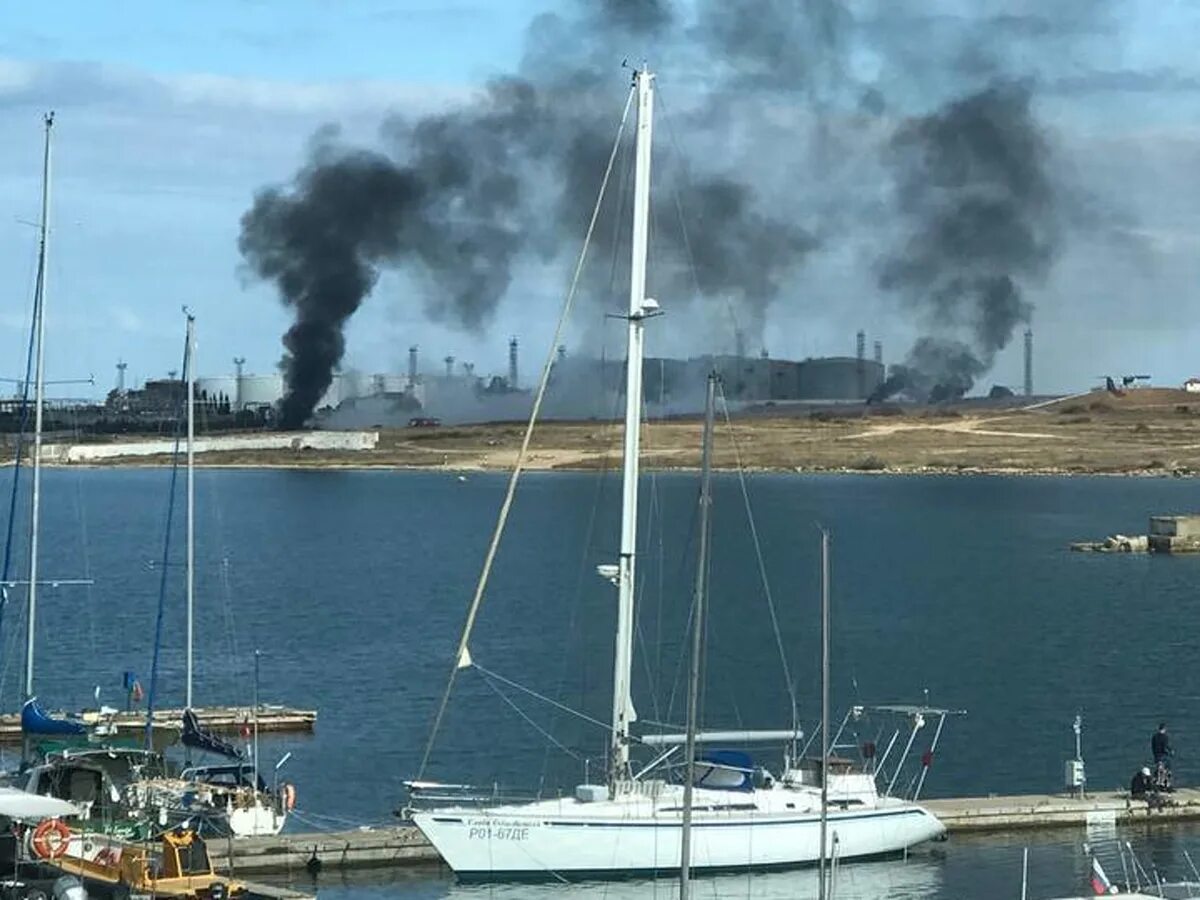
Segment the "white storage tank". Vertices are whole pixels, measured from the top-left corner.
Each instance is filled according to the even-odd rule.
[[[275,405],[283,398],[284,389],[283,374],[274,374],[270,375],[244,375],[241,380],[239,395],[242,407],[259,407]]]
[[[374,392],[379,393],[394,394],[398,394],[406,392],[408,385],[408,379],[407,375],[392,374],[379,374],[374,377],[373,382]]]
[[[196,378],[196,390],[197,396],[201,401],[206,400],[214,402],[223,397],[227,398],[232,408],[237,402],[237,381],[236,376],[230,375],[202,377]]]

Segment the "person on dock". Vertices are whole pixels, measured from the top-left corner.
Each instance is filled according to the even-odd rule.
[[[1133,799],[1146,799],[1147,795],[1153,790],[1153,783],[1149,767],[1143,767],[1133,776],[1130,787],[1130,794]]]
[[[1151,747],[1154,761],[1157,767],[1160,764],[1170,768],[1169,759],[1173,754],[1170,744],[1166,722],[1161,722],[1151,739]]]

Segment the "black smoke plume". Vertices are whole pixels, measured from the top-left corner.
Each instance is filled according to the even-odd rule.
[[[969,343],[925,338],[914,347],[906,364],[932,382],[930,390],[942,399],[967,392],[977,377],[991,367],[996,353],[1007,345],[1018,325],[1029,320],[1033,307],[1022,297],[1022,285],[1043,280],[1060,244],[1055,187],[1047,171],[1049,147],[1031,110],[1031,86],[1028,82],[1001,80],[902,126],[891,141],[887,157],[896,181],[896,203],[902,226],[900,243],[882,260],[878,273],[880,286],[897,294],[935,336],[962,335]]]
[[[517,74],[493,80],[481,97],[447,113],[417,119],[391,118],[382,125],[384,152],[368,153],[337,146],[324,135],[289,188],[261,190],[242,222],[240,248],[252,272],[274,282],[284,303],[295,311],[296,321],[286,334],[284,426],[300,425],[311,413],[344,354],[343,327],[386,269],[402,269],[422,291],[425,316],[477,334],[487,327],[509,287],[520,260],[562,261],[577,250],[596,197],[613,135],[620,94],[620,60],[638,46],[677,47],[691,40],[673,5],[665,0],[581,0],[571,13],[540,15],[528,28],[526,58]],[[698,294],[731,303],[757,329],[769,305],[788,286],[789,274],[817,244],[785,204],[766,202],[746,180],[712,168],[694,172],[687,157],[656,161],[656,185],[666,188],[654,201],[656,267],[651,289],[677,308]],[[592,259],[620,260],[628,199],[609,201],[595,236]],[[592,276],[598,302],[610,301],[600,282],[620,283],[620,278]],[[687,97],[702,112],[720,93],[709,86],[706,97]],[[770,21],[757,20],[744,29],[770,31]],[[735,73],[750,65],[749,58],[736,60]],[[679,224],[680,213],[688,219],[687,232]]]
[[[327,147],[316,147],[310,164],[298,173],[290,190],[270,189],[260,192],[243,219],[239,248],[259,276],[276,281],[283,302],[294,310],[295,320],[282,339],[286,350],[283,366],[287,390],[279,413],[282,428],[298,427],[304,423],[331,382],[333,370],[345,352],[342,328],[376,281],[378,261],[399,253],[404,220],[419,203],[422,189],[410,173],[395,168],[387,158],[368,152],[333,153]]]

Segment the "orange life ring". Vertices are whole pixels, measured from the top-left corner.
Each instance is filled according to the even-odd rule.
[[[66,853],[72,833],[64,823],[57,819],[48,819],[39,824],[33,833],[31,842],[33,850],[41,859],[57,859]]]
[[[287,811],[291,811],[294,809],[296,800],[296,790],[294,785],[290,783],[284,783],[282,787],[284,798],[284,806]]]

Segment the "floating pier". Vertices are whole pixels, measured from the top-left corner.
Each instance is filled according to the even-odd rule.
[[[1132,799],[1127,792],[1090,793],[1082,797],[1063,795],[1026,795],[924,800],[923,805],[943,822],[949,833],[1019,830],[1060,827],[1082,827],[1102,821],[1109,821],[1117,824],[1200,821],[1200,789],[1186,788],[1163,795],[1163,804],[1152,807],[1146,800]]]
[[[441,858],[418,830],[410,824],[356,829],[336,832],[286,833],[271,837],[253,837],[209,841],[208,847],[214,868],[240,878],[242,873],[257,874],[298,874],[307,872],[437,863]]]
[[[1169,823],[1200,820],[1200,789],[1181,789],[1165,796],[1164,805],[1153,808],[1144,800],[1131,799],[1127,793],[1093,793],[1082,797],[1044,794],[935,799],[921,803],[942,821],[950,834],[1059,828],[1081,828],[1097,824]],[[287,833],[276,836],[210,841],[209,850],[215,867],[238,878],[242,874],[295,874],[336,870],[438,863],[440,857],[415,826],[400,825],[324,833]]]
[[[1092,552],[1141,553],[1145,552],[1174,554],[1200,552],[1200,515],[1151,516],[1149,524],[1149,533],[1144,535],[1112,535],[1101,541],[1083,541],[1070,544],[1070,550]]]
[[[260,732],[313,732],[317,716],[317,711],[270,705],[259,706],[257,714],[257,726]],[[256,716],[254,706],[221,706],[217,707],[200,707],[193,709],[201,724],[210,730],[220,732],[237,732],[254,726]],[[121,712],[102,720],[115,725],[119,733],[138,734],[145,732],[146,712],[134,710],[130,712]],[[22,739],[20,713],[0,714],[0,742],[15,743]],[[153,727],[157,729],[181,729],[183,709],[157,709],[153,716]],[[54,712],[54,716],[62,716],[63,712]]]

